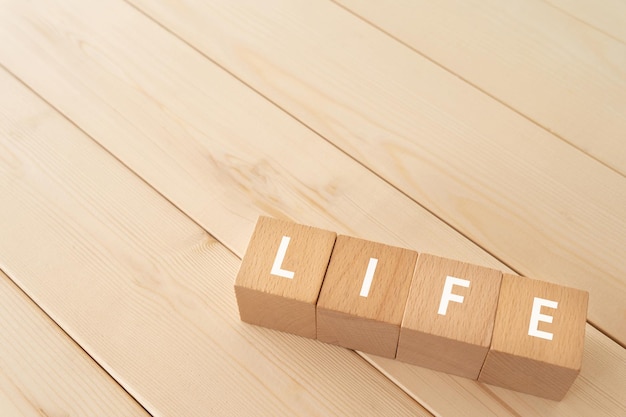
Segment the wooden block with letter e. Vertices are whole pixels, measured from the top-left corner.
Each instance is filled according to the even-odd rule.
[[[311,338],[316,338],[316,304],[336,237],[336,233],[312,227],[266,217],[260,217],[255,228],[235,282],[235,291],[241,319],[246,322]]]
[[[401,328],[397,356],[398,360],[468,378],[477,379],[490,345],[502,275],[501,271],[422,253],[418,258]]]
[[[491,347],[480,375],[479,381],[555,400],[562,399],[579,373],[582,361],[588,299],[588,292],[527,278],[504,274]]]
[[[390,358],[395,358],[401,321],[418,252],[346,236],[338,236],[317,305],[317,338],[322,341]]]

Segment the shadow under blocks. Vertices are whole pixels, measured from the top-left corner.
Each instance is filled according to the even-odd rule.
[[[261,216],[258,220],[235,282],[235,292],[242,321],[452,374],[553,400],[562,400],[579,373],[582,360],[588,300],[588,292],[537,280],[506,274],[494,269],[347,236],[309,226]]]

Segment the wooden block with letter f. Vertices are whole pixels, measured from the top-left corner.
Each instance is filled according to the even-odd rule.
[[[395,358],[401,321],[418,252],[346,236],[338,236],[317,305],[317,340],[390,358]]]
[[[588,292],[527,278],[504,274],[503,278],[492,343],[478,381],[554,400],[561,400],[565,395],[579,373],[582,361],[588,299]]]
[[[316,335],[316,304],[336,237],[336,233],[312,227],[266,217],[259,217],[235,282],[235,291],[241,319],[246,322],[314,339]]]
[[[416,268],[402,323],[397,356],[398,360],[440,371],[473,379],[477,379],[490,345],[502,275],[501,271],[427,254],[420,254]]]

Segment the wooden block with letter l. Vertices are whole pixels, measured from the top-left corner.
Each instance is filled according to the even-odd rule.
[[[477,379],[490,346],[502,275],[501,271],[422,253],[419,255],[401,327],[397,356],[398,360],[428,368],[473,379]]]
[[[504,274],[491,346],[478,381],[554,400],[561,400],[565,395],[579,373],[582,360],[588,300],[588,292],[531,279]]]
[[[418,252],[346,236],[338,236],[317,305],[317,340],[390,358],[395,358],[401,321]]]
[[[315,339],[316,335],[316,304],[336,238],[336,233],[308,226],[261,216],[258,220],[235,282],[235,290],[241,321]]]

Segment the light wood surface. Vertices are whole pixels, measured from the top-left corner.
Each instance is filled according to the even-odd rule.
[[[460,54],[472,71],[488,70],[502,84],[515,72],[492,70],[472,55],[472,38],[428,52],[412,50],[338,5],[326,2],[126,2],[1,0],[0,5],[0,63],[14,78],[2,72],[0,103],[0,267],[100,365],[153,415],[369,415],[372,409],[386,415],[522,416],[625,416],[626,368],[626,270],[624,265],[626,182],[617,165],[625,151],[620,141],[610,143],[611,161],[592,149],[572,146],[577,139],[607,147],[606,138],[625,134],[619,118],[623,67],[619,60],[606,72],[580,74],[586,86],[610,85],[611,94],[590,90],[589,117],[570,116],[579,133],[551,133],[495,98],[497,91],[482,91],[467,83],[467,74],[449,72],[434,63],[434,53]],[[288,219],[321,228],[589,290],[589,313],[581,373],[563,401],[554,402],[414,366],[240,323],[232,284],[259,214]],[[518,28],[504,24],[498,33],[500,57],[519,60]],[[565,18],[554,7],[526,30],[528,39],[544,36],[547,27],[559,28]],[[622,51],[587,24],[585,32],[610,58]],[[569,48],[583,48],[576,24],[560,35]],[[482,25],[479,8],[461,21],[463,28]],[[528,111],[545,109],[546,102],[532,99]],[[445,24],[446,13],[419,16]],[[493,22],[509,15],[494,8]],[[569,93],[554,93],[559,103],[569,99]],[[602,119],[614,103],[615,119]],[[552,67],[567,80],[566,67]]]
[[[461,2],[450,0],[439,2],[404,0],[394,0],[385,4],[375,1],[336,0],[342,5],[427,57],[438,65],[455,74],[534,123],[621,173],[626,175],[626,152],[623,147],[623,133],[626,128],[626,44],[599,31],[570,15],[562,12],[544,0],[510,0],[503,2],[496,0],[480,0]],[[624,4],[612,6],[608,5],[600,16],[612,16],[624,26]],[[597,13],[575,12],[580,15],[596,19]],[[603,10],[593,2],[589,2],[588,8]],[[459,44],[464,53],[458,54]]]
[[[501,271],[422,253],[418,259],[402,322],[397,359],[414,364],[473,379],[477,379],[491,343],[496,309],[502,277]],[[453,285],[447,289],[448,281]]]
[[[626,44],[626,27],[624,24],[624,16],[626,16],[626,4],[619,0],[548,0],[548,3],[562,12],[616,39]]]
[[[70,415],[93,416],[116,415],[145,417],[150,415],[131,397],[93,360],[26,296],[1,270],[0,272],[0,415],[16,417],[23,416],[33,417]]]

